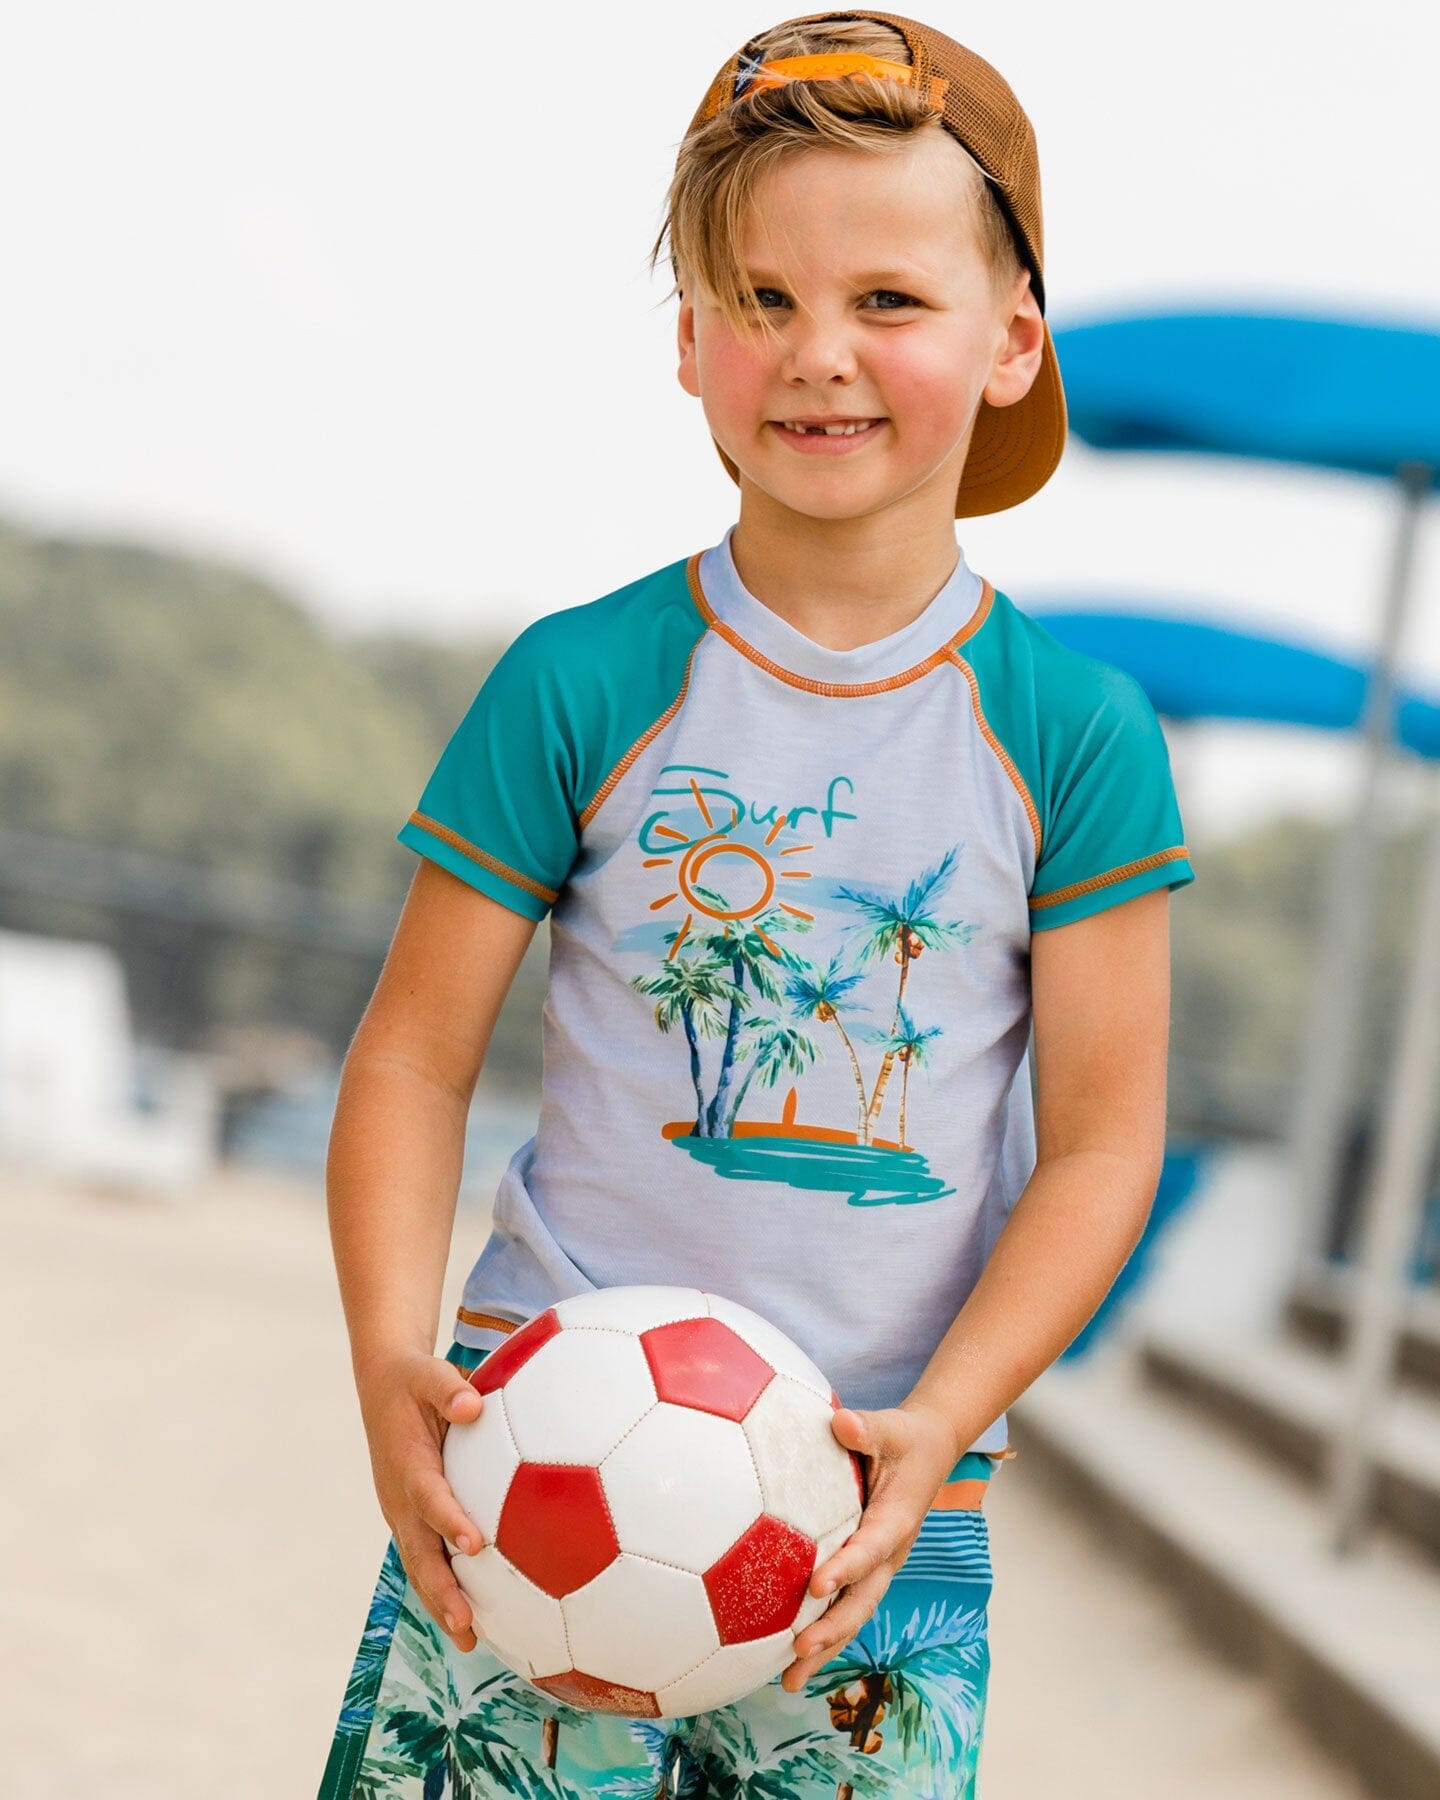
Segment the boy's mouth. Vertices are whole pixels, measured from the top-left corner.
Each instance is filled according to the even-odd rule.
[[[814,417],[807,419],[773,420],[769,423],[792,447],[811,453],[838,452],[872,438],[886,421],[882,418],[825,418]]]
[[[881,419],[828,417],[824,418],[800,418],[789,420],[773,421],[794,432],[814,434],[822,431],[829,435],[852,434],[856,431],[881,423]]]

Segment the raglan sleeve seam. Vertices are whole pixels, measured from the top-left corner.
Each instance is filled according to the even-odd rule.
[[[522,916],[541,921],[555,903],[578,850],[579,826],[573,802],[576,760],[564,695],[555,670],[553,614],[520,632],[492,669],[442,753],[417,805],[396,834],[398,841]]]

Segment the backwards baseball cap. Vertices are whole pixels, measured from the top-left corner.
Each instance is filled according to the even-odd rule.
[[[784,23],[796,25],[862,18],[891,26],[903,36],[910,54],[910,64],[852,51],[763,60],[738,52],[718,71],[688,129],[687,136],[723,109],[757,91],[793,80],[892,79],[915,86],[929,98],[945,127],[981,167],[1008,223],[1043,319],[1045,309],[1041,205],[1037,149],[1033,127],[1008,84],[987,61],[933,28],[892,13],[849,10],[802,15]],[[1041,488],[1058,465],[1066,437],[1066,408],[1057,357],[1047,322],[1040,368],[1025,397],[998,409],[981,399],[956,500],[956,518],[995,512],[1018,504]],[[740,481],[737,466],[717,443],[716,448],[732,480]]]

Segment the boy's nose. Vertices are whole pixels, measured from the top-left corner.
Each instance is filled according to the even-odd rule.
[[[836,379],[853,380],[858,369],[858,361],[848,328],[844,325],[822,321],[809,322],[797,320],[792,323],[783,369],[788,380],[802,380],[814,385],[823,385]]]

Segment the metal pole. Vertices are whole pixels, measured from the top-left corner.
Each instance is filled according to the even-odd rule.
[[[1335,846],[1330,865],[1325,909],[1290,1135],[1290,1164],[1295,1184],[1295,1236],[1291,1285],[1300,1285],[1311,1267],[1322,1258],[1335,1192],[1338,1167],[1350,1119],[1351,1071],[1358,1046],[1367,948],[1370,944],[1378,850],[1379,793],[1393,732],[1395,678],[1411,584],[1416,535],[1422,502],[1435,474],[1432,464],[1407,462],[1400,465],[1401,507],[1392,549],[1379,642],[1366,692],[1359,782],[1351,817]]]
[[[1387,1396],[1408,1294],[1408,1263],[1415,1245],[1428,1182],[1428,1167],[1440,1115],[1440,796],[1438,792],[1430,832],[1429,856],[1418,906],[1402,1024],[1387,1092],[1374,1175],[1366,1198],[1349,1339],[1344,1364],[1344,1386],[1330,1449],[1332,1551],[1341,1556],[1354,1548],[1368,1517],[1376,1422]]]

